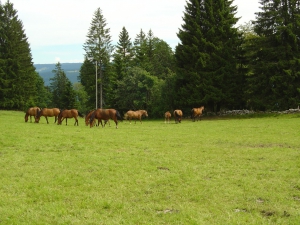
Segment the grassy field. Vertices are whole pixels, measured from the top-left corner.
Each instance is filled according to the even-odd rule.
[[[122,121],[117,130],[111,122],[111,127],[99,128],[90,128],[85,126],[83,117],[79,119],[79,126],[73,126],[74,119],[68,120],[68,126],[54,124],[54,118],[49,118],[49,125],[43,117],[38,124],[24,121],[24,112],[0,111],[0,224],[81,224],[229,224],[300,224],[300,115],[281,115],[264,118],[204,119],[198,122],[183,120],[181,124],[164,124],[164,120],[143,120],[143,124],[131,124]]]

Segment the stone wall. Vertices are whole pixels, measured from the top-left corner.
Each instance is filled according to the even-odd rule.
[[[283,114],[287,114],[300,113],[300,109],[299,108],[297,109],[291,109],[283,111],[265,111],[267,112],[262,111],[258,111],[244,110],[237,110],[225,111],[221,111],[217,114],[220,116],[233,115],[245,115],[259,113],[271,113],[276,114],[274,113]],[[213,113],[206,113],[209,115],[213,115]]]

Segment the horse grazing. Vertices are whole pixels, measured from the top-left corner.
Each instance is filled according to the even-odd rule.
[[[60,111],[60,109],[56,108],[44,108],[40,110],[38,109],[37,108],[37,113],[35,118],[35,122],[38,123],[39,123],[40,117],[43,116],[46,118],[47,124],[49,124],[47,116],[48,117],[55,117],[55,122],[53,123],[56,123],[58,115],[59,115]]]
[[[40,109],[39,107],[33,107],[29,108],[26,112],[25,117],[25,122],[28,122],[28,118],[30,115],[30,122],[32,122],[32,116],[34,116],[34,118],[35,118],[37,114],[37,110],[41,110]]]
[[[129,120],[131,125],[131,121],[133,119],[135,119],[135,123],[136,125],[136,121],[137,119],[141,121],[139,122],[142,123],[142,116],[144,116],[148,117],[148,114],[146,110],[140,110],[134,111],[130,110],[126,112],[124,116],[124,119]]]
[[[175,122],[176,123],[181,123],[182,118],[183,114],[181,110],[178,109],[173,111],[175,112],[172,114],[174,114]]]
[[[113,109],[104,109],[98,108],[100,109],[95,110],[90,117],[90,128],[93,127],[95,118],[96,119],[98,119],[98,124],[100,120],[100,122],[103,128],[102,120],[106,120],[113,119],[116,125],[116,128],[118,128],[118,119],[121,120],[122,120],[122,118],[120,114],[117,110]]]
[[[85,117],[76,109],[72,109],[68,110],[66,108],[65,110],[61,110],[61,111],[58,116],[58,125],[61,125],[63,120],[66,119],[66,126],[67,124],[67,118],[74,118],[75,120],[74,127],[77,124],[78,127],[78,116],[83,117],[81,118]]]
[[[168,110],[167,112],[165,112],[164,116],[165,114],[165,123],[170,123],[171,114]]]
[[[87,127],[88,125],[89,124],[91,115],[93,114],[95,110],[91,110],[91,111],[86,113],[88,114],[85,116],[85,123]],[[108,123],[110,127],[110,124],[109,119],[107,120],[105,120],[104,125],[105,127],[106,123]],[[95,125],[98,126],[99,126],[100,122],[102,125],[102,120],[100,119],[98,119],[98,124]],[[94,118],[93,125],[94,126],[96,121],[95,120]]]
[[[193,121],[194,123],[195,121],[195,119],[198,118],[200,118],[200,122],[201,120],[201,116],[203,112],[204,108],[204,106],[199,107],[201,108],[193,108],[191,111],[191,118]],[[199,119],[197,119],[198,122]]]

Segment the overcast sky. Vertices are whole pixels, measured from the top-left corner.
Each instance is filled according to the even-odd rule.
[[[141,29],[146,33],[151,29],[155,36],[165,41],[174,49],[179,40],[176,34],[182,23],[182,18],[186,1],[184,0],[83,0],[9,0],[14,4],[14,8],[18,11],[18,15],[23,24],[31,49],[34,64],[49,63],[55,63],[59,60],[61,63],[72,62],[83,62],[84,56],[83,44],[85,43],[87,34],[95,11],[100,8],[107,23],[107,28],[110,28],[110,33],[112,37],[112,44],[116,44],[123,26],[125,27],[133,41]],[[239,24],[243,24],[255,19],[255,12],[259,11],[259,0],[251,0],[251,5],[249,0],[234,0],[234,5],[238,5],[237,17],[241,17]],[[7,0],[2,0],[3,5]]]

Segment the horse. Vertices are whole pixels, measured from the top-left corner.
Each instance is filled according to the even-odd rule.
[[[91,110],[91,111],[86,113],[87,115],[85,117],[85,122],[86,126],[88,126],[90,119],[91,115],[93,114],[95,110]],[[105,120],[104,125],[105,127],[106,123],[108,123],[110,127],[110,124],[109,119],[107,120]],[[100,119],[98,119],[98,124],[96,124],[97,127],[98,125],[99,127],[100,121],[102,125],[102,120]],[[95,119],[93,122],[93,127],[95,124]]]
[[[99,120],[103,128],[102,120],[106,120],[113,119],[116,125],[116,128],[118,128],[118,119],[121,120],[122,120],[122,118],[120,114],[117,110],[113,109],[104,109],[98,108],[100,109],[95,110],[90,117],[90,129],[94,124],[94,120],[97,119],[99,123]]]
[[[74,118],[75,120],[74,127],[77,124],[78,127],[78,118],[77,120],[78,116],[79,116],[83,118],[84,116],[76,109],[69,109],[71,110],[64,109],[66,110],[61,110],[61,111],[58,116],[58,123],[56,124],[61,125],[63,120],[66,119],[66,126],[67,124],[67,118]]]
[[[173,111],[175,112],[172,114],[174,114],[175,122],[176,123],[181,123],[182,118],[183,114],[181,110],[178,109]]]
[[[49,124],[47,116],[48,117],[55,117],[55,122],[53,123],[56,123],[58,115],[59,115],[60,111],[60,109],[58,108],[44,108],[40,110],[38,108],[37,110],[37,114],[35,118],[35,122],[38,123],[39,123],[40,117],[43,116],[46,118],[47,124]]]
[[[39,107],[33,107],[29,108],[26,112],[25,117],[25,122],[28,122],[28,118],[30,115],[30,122],[32,122],[32,116],[34,116],[34,118],[35,118],[37,114],[37,110],[41,110],[40,109]]]
[[[146,110],[140,110],[134,111],[130,110],[126,112],[124,116],[124,119],[129,120],[131,125],[131,121],[133,119],[135,119],[135,123],[136,125],[136,121],[137,119],[141,121],[139,122],[142,123],[142,116],[144,116],[148,117],[148,114]]]
[[[165,114],[165,123],[170,123],[171,114],[168,110],[167,112],[165,112],[164,116]]]
[[[201,121],[201,116],[203,112],[204,108],[204,106],[199,107],[201,108],[193,108],[191,111],[191,118],[193,121],[194,123],[195,121],[195,119],[198,118],[200,118],[200,121]],[[199,119],[197,120],[198,121]]]

